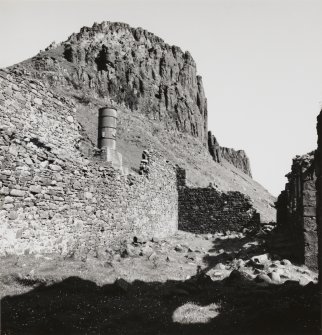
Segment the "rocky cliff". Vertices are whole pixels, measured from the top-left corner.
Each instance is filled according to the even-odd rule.
[[[94,24],[91,28],[83,27],[79,33],[71,35],[68,40],[58,45],[54,44],[27,62],[32,71],[52,85],[59,87],[63,86],[81,98],[91,96],[109,99],[123,105],[133,111],[137,110],[151,119],[161,121],[169,129],[175,129],[181,132],[186,132],[198,138],[206,145],[207,137],[207,105],[201,77],[197,75],[196,65],[189,52],[184,52],[178,47],[168,45],[160,38],[141,28],[131,28],[128,24],[104,22],[100,24]]]
[[[251,172],[250,163],[249,159],[244,150],[235,150],[231,148],[221,147],[220,146],[220,150],[221,156],[233,165],[239,169],[243,171],[243,172],[251,177],[252,176]]]
[[[215,162],[220,163],[224,159],[230,163],[234,166],[242,171],[249,176],[252,177],[250,166],[250,162],[244,150],[235,150],[231,148],[221,147],[218,141],[210,130],[208,133],[208,149],[210,154]]]

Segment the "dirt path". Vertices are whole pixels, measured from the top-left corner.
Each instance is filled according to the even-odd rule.
[[[139,241],[126,245],[109,259],[66,260],[51,256],[45,257],[24,256],[4,258],[0,260],[1,271],[0,284],[2,298],[1,302],[2,334],[180,334],[319,334],[319,306],[316,281],[318,275],[304,267],[295,266],[286,260],[272,259],[271,255],[266,254],[261,240],[247,237],[240,234],[196,236],[185,232],[164,241]]]

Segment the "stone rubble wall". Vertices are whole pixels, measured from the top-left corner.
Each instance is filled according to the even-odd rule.
[[[260,215],[254,210],[250,198],[239,192],[234,192],[222,193],[211,187],[205,188],[191,188],[186,186],[185,175],[184,170],[179,169],[177,175],[178,180],[179,224],[179,229],[195,233],[213,233],[229,231],[241,231],[245,228],[251,229],[259,228],[260,220]]]
[[[80,126],[75,120],[76,109],[72,102],[65,99],[59,98],[46,89],[40,82],[27,80],[21,76],[0,71],[0,254],[41,253],[60,253],[64,255],[89,255],[96,256],[107,251],[121,242],[134,236],[151,237],[155,236],[162,237],[175,233],[178,225],[178,200],[176,180],[176,168],[155,153],[151,154],[148,175],[123,175],[109,164],[90,159],[79,149],[84,148],[90,149],[90,143],[82,135]]]
[[[287,174],[288,182],[279,197],[276,203],[277,213],[277,225],[281,236],[283,235],[284,239],[281,243],[289,254],[289,257],[314,269],[317,269],[317,257],[318,251],[316,215],[316,186],[315,163],[314,152],[305,155],[294,157],[291,172]]]
[[[322,295],[322,112],[318,115],[317,121],[318,145],[316,153],[315,165],[316,171],[316,192],[317,190],[316,197],[317,197],[316,202],[317,208],[316,212],[317,216],[317,221],[318,243],[318,260],[319,274],[320,292]]]

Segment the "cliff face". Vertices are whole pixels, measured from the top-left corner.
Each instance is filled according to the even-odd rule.
[[[220,150],[221,156],[237,168],[241,170],[246,174],[252,177],[249,158],[247,156],[244,150],[237,150],[237,151],[231,148],[221,147],[220,146]]]
[[[54,44],[23,65],[28,65],[33,74],[46,80],[52,86],[63,87],[72,93],[76,93],[80,99],[86,99],[87,95],[111,100],[128,108],[132,111],[136,110],[153,120],[162,121],[166,128],[188,133],[198,138],[207,146],[207,105],[201,77],[197,75],[196,65],[189,52],[183,52],[179,47],[167,45],[161,38],[140,28],[131,28],[128,24],[104,22],[100,24],[94,24],[92,28],[85,27],[81,29],[79,33],[71,35],[67,41],[58,45]]]
[[[218,142],[216,138],[212,133],[210,130],[208,133],[208,148],[209,152],[212,157],[214,161],[220,163],[221,161],[221,156],[220,147]]]
[[[44,51],[21,64],[37,79],[45,80],[50,86],[65,91],[62,93],[77,98],[83,105],[95,98],[114,103],[132,111],[137,111],[150,119],[161,123],[168,130],[173,130],[187,133],[199,139],[203,145],[209,147],[209,152],[216,162],[221,162],[221,157],[251,177],[249,161],[244,151],[225,148],[218,149],[218,143],[215,137],[210,134],[210,139],[207,133],[207,102],[204,91],[201,76],[197,76],[196,65],[189,52],[184,52],[178,47],[168,45],[160,38],[141,28],[133,28],[123,23],[104,22],[100,24],[95,23],[91,28],[83,27],[79,33],[72,34],[67,41],[57,44],[53,43]]]
[[[208,149],[210,154],[215,162],[220,163],[224,159],[234,166],[242,171],[249,176],[252,177],[250,166],[250,162],[244,150],[240,150],[236,151],[236,150],[230,148],[222,147],[219,145],[218,141],[210,130],[208,133]]]

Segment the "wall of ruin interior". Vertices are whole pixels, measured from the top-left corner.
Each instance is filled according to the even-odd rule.
[[[151,154],[148,174],[124,175],[110,164],[92,160],[82,154],[82,148],[88,150],[92,144],[82,136],[82,130],[76,119],[76,110],[73,102],[56,96],[39,82],[25,79],[0,71],[0,250],[0,254],[39,253],[49,253],[56,252],[66,255],[78,254],[95,256],[99,253],[103,253],[119,241],[135,236],[150,237],[171,235],[177,230],[178,220],[178,197],[176,179],[176,168],[156,154]]]
[[[253,229],[260,224],[260,215],[253,209],[251,199],[239,192],[233,192],[223,193],[211,187],[205,188],[191,188],[186,186],[185,170],[178,169],[178,200],[179,206],[178,210],[179,214],[179,229],[195,233],[212,233],[230,231],[241,231],[245,228]]]
[[[285,175],[288,179],[285,189],[280,195],[276,203],[277,211],[277,224],[279,229],[288,241],[285,247],[291,258],[298,262],[306,265],[311,268],[316,269],[317,265],[318,246],[317,237],[316,210],[316,178],[314,166],[314,151],[308,154],[294,158],[290,174]]]
[[[317,119],[318,146],[316,153],[315,164],[316,175],[317,179],[316,178],[317,211],[317,220],[318,242],[318,258],[319,276],[320,288],[321,288],[320,292],[322,293],[322,111]]]

